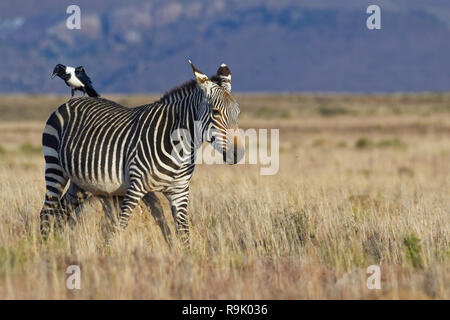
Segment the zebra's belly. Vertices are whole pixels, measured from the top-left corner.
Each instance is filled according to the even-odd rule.
[[[116,182],[108,181],[110,182],[88,181],[79,179],[75,177],[71,177],[71,180],[78,186],[84,190],[89,192],[95,195],[109,195],[124,196],[129,186],[129,182]]]

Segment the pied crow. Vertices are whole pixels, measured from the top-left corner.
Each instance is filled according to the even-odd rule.
[[[95,90],[92,85],[92,81],[87,75],[83,67],[81,66],[74,68],[69,66],[65,66],[61,64],[57,64],[53,70],[52,79],[56,76],[59,76],[71,89],[72,96],[74,96],[75,89],[83,92],[83,96],[86,92],[90,97],[98,97],[100,96]]]

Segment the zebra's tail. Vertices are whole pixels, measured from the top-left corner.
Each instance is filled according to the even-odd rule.
[[[61,164],[59,155],[63,124],[63,118],[59,112],[60,108],[52,114],[48,120],[44,129],[42,138],[43,150],[46,165],[45,168],[46,193],[43,207],[40,213],[40,229],[42,237],[46,239],[50,230],[51,225],[50,220],[52,216],[56,218],[56,222],[60,225],[64,216],[61,207],[60,199],[61,199],[64,189],[68,181],[68,177]]]

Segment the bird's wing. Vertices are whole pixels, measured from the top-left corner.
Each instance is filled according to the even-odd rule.
[[[85,86],[86,93],[91,97],[100,97],[100,96],[92,86],[92,85],[88,84],[90,85]]]
[[[81,66],[80,66],[75,69],[75,74],[78,79],[86,85],[91,84],[92,82],[90,78],[89,78],[85,72],[83,67]]]

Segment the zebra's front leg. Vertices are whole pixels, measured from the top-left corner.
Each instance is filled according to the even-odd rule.
[[[136,181],[132,182],[129,188],[126,193],[121,206],[121,212],[119,216],[119,225],[121,229],[126,229],[128,222],[132,215],[134,209],[142,198],[147,192],[139,187],[140,183]]]
[[[168,200],[169,200],[176,228],[177,234],[180,239],[185,246],[189,246],[189,224],[187,211],[189,196],[189,189],[187,186],[182,192],[174,193],[164,193]]]
[[[172,242],[171,238],[172,238],[171,232],[165,217],[162,206],[160,201],[154,192],[148,192],[142,199],[145,204],[157,223],[161,231],[166,242],[171,246]]]

